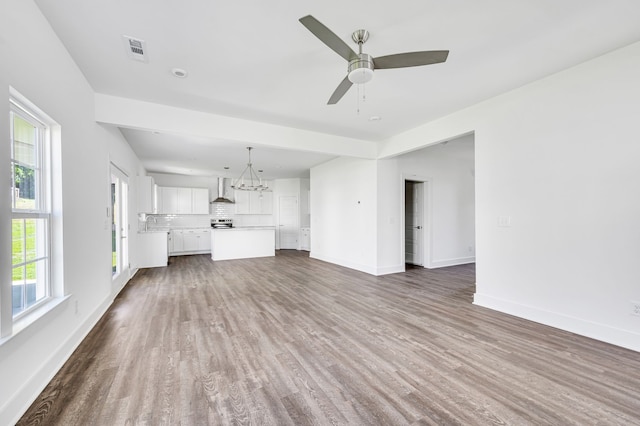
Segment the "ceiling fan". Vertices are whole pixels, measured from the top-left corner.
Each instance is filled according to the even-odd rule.
[[[358,44],[358,53],[354,52],[346,43],[313,16],[309,15],[298,19],[302,24],[321,41],[349,62],[347,75],[338,86],[328,101],[329,105],[335,104],[340,100],[353,84],[362,84],[372,80],[374,69],[383,69],[400,68],[427,65],[445,62],[449,52],[448,50],[411,52],[389,55],[376,58],[362,52],[362,45],[368,40],[369,32],[363,29],[353,32],[352,37],[353,41]]]

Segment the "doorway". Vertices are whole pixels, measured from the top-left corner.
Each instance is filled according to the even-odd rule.
[[[129,232],[128,213],[128,176],[114,164],[111,164],[110,169],[111,203],[111,248],[112,282],[116,292],[125,284],[129,277],[129,247],[128,236]]]
[[[424,266],[424,193],[425,183],[419,181],[405,180],[405,263],[420,266]]]
[[[278,226],[279,248],[282,249],[298,249],[298,196],[280,196],[278,204]]]

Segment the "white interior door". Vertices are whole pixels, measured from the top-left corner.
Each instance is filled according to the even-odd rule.
[[[424,182],[405,181],[405,263],[423,266],[423,242],[424,238],[423,215],[423,204]]]
[[[278,225],[279,247],[281,249],[298,249],[298,196],[280,196],[278,204]]]

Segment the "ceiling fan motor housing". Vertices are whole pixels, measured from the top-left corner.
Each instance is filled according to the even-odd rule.
[[[369,55],[364,53],[360,53],[357,58],[353,59],[349,62],[348,71],[348,77],[351,82],[355,84],[363,84],[369,81],[373,78],[373,73],[374,67],[373,58]]]

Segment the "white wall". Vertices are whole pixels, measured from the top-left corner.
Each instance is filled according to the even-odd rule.
[[[640,42],[397,136],[380,149],[382,155],[393,155],[475,130],[476,170],[476,237],[477,283],[474,303],[640,351],[640,317],[631,315],[631,300],[640,301],[640,290],[636,265],[640,255],[640,167],[640,147],[636,125],[640,112]],[[499,226],[498,217],[510,218],[511,227]]]
[[[311,241],[311,257],[370,273],[377,275],[377,161],[342,157],[312,168],[310,173],[311,221],[312,236]]]
[[[474,139],[473,135],[467,135],[457,139],[425,148],[414,152],[397,157],[398,167],[401,173],[409,179],[414,175],[428,179],[429,196],[426,205],[425,215],[427,219],[424,223],[431,240],[430,249],[425,251],[424,267],[433,268],[475,262],[475,190]]]
[[[404,215],[404,179],[414,175],[427,178],[431,194],[427,212],[431,235],[430,250],[424,250],[429,254],[425,261],[425,267],[439,267],[475,261],[474,190],[474,160],[473,135],[468,135],[443,145],[435,145],[390,159],[380,160],[352,160],[345,158],[326,163],[311,170],[312,224],[312,245],[311,256],[378,275],[405,271],[403,231]],[[349,198],[350,193],[357,194],[370,189],[375,197],[375,207],[363,210]],[[364,210],[369,221],[365,230],[359,216]],[[362,264],[362,259],[370,257],[372,263]],[[356,258],[355,253],[362,253],[362,258]]]
[[[404,249],[404,242],[401,237],[402,228],[404,221],[403,217],[404,207],[403,203],[404,195],[404,186],[397,159],[377,160],[377,226],[376,230],[377,254],[376,274],[381,275],[390,273],[403,272],[405,268]]]
[[[141,171],[139,163],[117,130],[106,128],[94,123],[94,93],[33,2],[29,0],[9,0],[1,4],[9,10],[1,10],[0,41],[2,62],[0,78],[4,100],[0,102],[0,134],[8,141],[8,85],[12,86],[60,124],[62,129],[62,175],[64,279],[65,292],[70,298],[36,322],[0,345],[0,424],[13,424],[48,382],[113,300],[116,290],[111,285],[111,244],[109,219],[105,213],[110,204],[109,164],[111,160],[133,176]],[[0,246],[3,261],[0,278],[5,282],[11,279],[10,267],[5,265],[8,254],[5,249],[11,245],[8,223],[10,202],[2,202],[0,209]],[[0,164],[9,164],[8,143],[1,143]],[[2,173],[2,185],[9,187],[7,173]],[[131,186],[130,203],[135,199],[136,188]],[[130,219],[135,221],[135,212]]]

